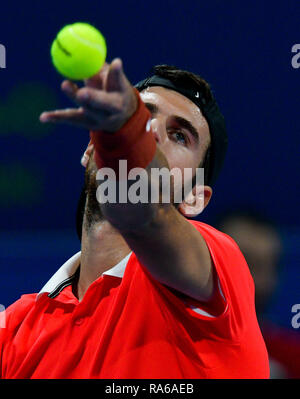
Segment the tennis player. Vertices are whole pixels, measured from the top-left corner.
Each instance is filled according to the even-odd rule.
[[[213,185],[220,172],[226,152],[227,138],[224,121],[207,82],[197,75],[165,65],[155,67],[153,74],[133,87],[125,76],[121,60],[117,58],[110,65],[106,64],[96,76],[86,81],[82,88],[67,80],[62,83],[62,90],[77,104],[75,108],[45,112],[39,117],[42,123],[67,123],[90,131],[90,142],[82,160],[85,170],[85,185],[78,204],[77,227],[81,243],[81,251],[72,256],[54,275],[38,293],[24,295],[6,310],[6,328],[1,329],[0,349],[1,359],[1,378],[41,378],[45,379],[80,378],[269,378],[269,367],[267,351],[258,325],[254,302],[254,284],[245,260],[236,244],[230,237],[206,224],[187,219],[199,215],[211,200]],[[138,168],[146,171],[150,190],[157,181],[150,176],[152,168],[192,168],[194,174],[198,167],[205,168],[205,184],[194,181],[191,191],[180,203],[159,201],[155,203],[110,202],[100,203],[96,190],[101,186],[97,178],[97,171],[108,167],[120,179],[119,160],[125,160],[129,171]],[[171,185],[173,194],[179,188]]]

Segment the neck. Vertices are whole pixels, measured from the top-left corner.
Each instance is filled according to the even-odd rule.
[[[102,221],[95,223],[87,230],[83,228],[82,236],[81,257],[80,273],[76,293],[79,301],[81,301],[85,293],[90,285],[106,271],[110,269],[120,262],[123,258],[129,254],[131,250],[121,235],[109,222],[102,220]],[[86,226],[84,222],[82,226]]]

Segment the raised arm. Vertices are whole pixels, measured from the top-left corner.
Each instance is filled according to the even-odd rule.
[[[114,227],[118,229],[141,262],[158,281],[200,301],[209,301],[214,291],[212,265],[210,254],[202,235],[180,213],[172,203],[154,203],[150,201],[146,203],[107,203],[99,205],[104,216]],[[115,167],[115,161],[127,153],[133,166],[131,148],[121,148],[132,144],[126,135],[126,128],[130,132],[132,123],[138,111],[145,126],[139,126],[142,138],[143,129],[149,129],[149,124],[145,123],[150,118],[150,114],[146,107],[141,103],[139,96],[127,79],[123,71],[121,60],[115,59],[110,66],[106,65],[99,75],[86,82],[87,86],[80,89],[73,83],[64,80],[62,87],[69,97],[78,104],[79,108],[55,111],[43,113],[39,118],[43,122],[66,123],[85,128],[91,131],[91,138],[95,148],[94,156],[98,167],[109,166]],[[169,167],[167,160],[159,147],[154,145],[154,136],[150,139],[144,135],[144,143],[148,143],[148,151],[144,148],[143,158],[138,161],[137,166],[142,166],[146,171],[149,190],[163,189],[151,175],[151,169],[156,168]],[[112,140],[114,149],[119,146],[115,152],[116,157],[113,161],[106,158],[103,152]],[[128,183],[128,190],[132,187]]]

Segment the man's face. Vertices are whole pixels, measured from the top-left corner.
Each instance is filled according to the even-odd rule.
[[[158,86],[154,86],[143,90],[140,94],[143,101],[152,114],[152,119],[151,126],[157,142],[158,147],[167,159],[170,169],[175,168],[179,168],[183,174],[183,168],[192,168],[194,176],[197,167],[201,164],[204,157],[210,141],[209,129],[208,125],[199,108],[189,99],[175,91]]]
[[[209,127],[199,108],[194,103],[184,96],[177,92],[158,86],[146,88],[140,94],[142,100],[150,111],[152,116],[151,125],[151,129],[157,142],[157,146],[164,155],[168,163],[170,169],[175,168],[180,168],[183,177],[185,168],[191,168],[193,177],[197,168],[201,165],[210,142]],[[89,198],[87,210],[88,219],[92,222],[92,218],[93,214],[99,214],[99,204],[97,203],[96,196],[97,185],[96,180],[97,167],[93,158],[93,150],[91,145],[88,154],[90,157],[86,170],[86,184]]]

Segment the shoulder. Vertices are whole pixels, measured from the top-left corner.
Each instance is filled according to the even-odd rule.
[[[234,254],[244,259],[239,247],[232,237],[226,234],[207,224],[200,222],[192,220],[188,220],[202,235],[206,242],[210,250],[210,245],[216,250],[222,250],[223,256],[227,254]]]
[[[200,222],[189,220],[202,235],[205,241],[210,253],[215,271],[216,271],[219,281],[221,290],[232,310],[239,313],[244,313],[245,309],[254,308],[252,305],[254,302],[254,282],[247,263],[236,242],[231,237],[209,225]]]
[[[215,264],[220,262],[223,266],[226,266],[231,269],[239,266],[246,271],[246,274],[251,278],[250,272],[248,266],[242,253],[236,242],[228,235],[207,224],[192,220],[188,220],[202,235],[206,243],[211,254],[213,260]]]
[[[32,307],[32,306],[35,302],[36,301],[37,293],[33,293],[29,294],[26,294],[22,295],[19,299],[7,307],[6,311],[9,313],[24,310],[28,310],[28,308]]]
[[[37,293],[33,293],[31,294],[27,294],[23,295],[16,301],[7,308],[5,310],[6,327],[9,329],[14,328],[21,324],[25,317],[31,310],[35,305],[36,301]]]
[[[238,246],[232,238],[226,234],[209,225],[205,223],[193,220],[188,219],[188,222],[192,224],[196,229],[206,237],[210,239],[217,240],[218,240],[230,246],[233,246],[234,248],[239,250]]]

